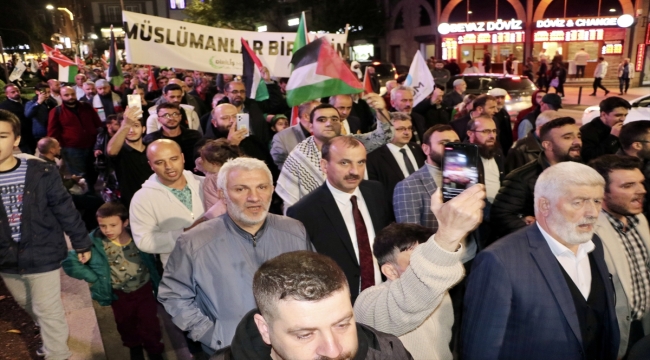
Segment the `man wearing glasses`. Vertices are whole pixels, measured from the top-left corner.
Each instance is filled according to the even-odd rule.
[[[172,103],[159,104],[156,109],[158,121],[162,127],[158,130],[150,133],[145,136],[143,140],[144,145],[148,145],[156,140],[163,139],[168,139],[177,143],[180,147],[185,159],[184,169],[191,171],[194,167],[194,149],[197,143],[201,138],[201,134],[196,130],[186,128],[180,125],[182,118],[180,107]]]
[[[496,140],[499,132],[495,123],[492,117],[488,115],[481,115],[468,122],[468,127],[467,134],[469,142],[478,146],[479,153],[481,161],[478,162],[479,178],[479,182],[485,184],[486,194],[486,206],[484,209],[484,220],[479,229],[481,236],[483,242],[487,241],[491,241],[491,233],[489,224],[490,218],[490,208],[501,186],[504,174],[504,167],[503,154]]]

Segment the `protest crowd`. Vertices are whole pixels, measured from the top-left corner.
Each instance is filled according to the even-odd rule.
[[[192,357],[207,359],[642,359],[650,344],[650,236],[647,187],[650,180],[650,118],[624,123],[631,106],[625,99],[611,95],[602,100],[599,113],[588,123],[558,114],[563,99],[555,93],[536,92],[533,105],[519,120],[520,136],[504,105],[506,90],[496,88],[483,95],[466,97],[464,81],[438,84],[416,103],[416,90],[401,79],[390,81],[381,95],[371,70],[363,73],[350,63],[335,81],[353,77],[352,87],[319,87],[275,76],[263,66],[255,83],[245,69],[244,76],[121,63],[118,73],[111,73],[112,63],[81,64],[73,83],[62,82],[41,70],[33,99],[22,98],[20,86],[11,82],[3,89],[7,98],[0,106],[0,276],[13,296],[39,326],[42,344],[38,354],[48,359],[69,359],[68,328],[61,300],[60,271],[89,283],[92,299],[112,309],[123,345],[129,349],[131,359],[165,359],[158,303],[185,338]],[[457,197],[443,200],[442,188],[452,183],[443,170],[448,143],[463,143],[479,150],[475,169],[479,183],[467,185]],[[444,69],[430,62],[432,81]]]

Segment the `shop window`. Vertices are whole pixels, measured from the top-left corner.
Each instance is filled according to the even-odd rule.
[[[427,26],[431,25],[431,20],[429,14],[426,9],[422,6],[420,6],[419,9],[420,10],[419,21],[420,26]]]
[[[397,14],[395,22],[394,27],[395,30],[399,29],[403,29],[404,27],[403,11],[399,10],[401,11]]]

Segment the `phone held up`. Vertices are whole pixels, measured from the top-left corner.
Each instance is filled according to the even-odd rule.
[[[238,130],[243,128],[248,130],[247,134],[244,136],[248,137],[249,136],[251,131],[250,128],[250,118],[249,114],[245,113],[238,113],[237,116],[237,124],[236,129]]]
[[[479,182],[478,163],[480,159],[477,145],[473,144],[459,143],[445,143],[442,165],[442,170],[443,184],[442,188],[443,196],[443,201],[446,202],[463,192],[463,191]]]

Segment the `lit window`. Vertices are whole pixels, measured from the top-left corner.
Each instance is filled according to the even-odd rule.
[[[170,8],[174,10],[177,9],[185,9],[187,1],[185,0],[170,0]]]

